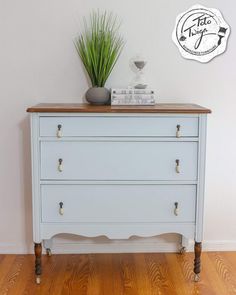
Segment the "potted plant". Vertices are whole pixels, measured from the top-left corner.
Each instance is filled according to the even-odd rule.
[[[105,12],[101,13],[98,11],[92,13],[88,22],[84,18],[84,30],[74,41],[76,49],[91,81],[92,86],[86,93],[86,100],[92,104],[107,104],[110,99],[110,91],[105,88],[105,84],[115,65],[121,53],[124,43],[123,38],[118,34],[119,24],[117,21],[117,17],[110,13]]]

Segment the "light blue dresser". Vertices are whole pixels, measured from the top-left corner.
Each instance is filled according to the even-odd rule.
[[[40,284],[42,241],[46,244],[47,252],[50,256],[50,239],[58,233],[68,233],[91,237],[105,235],[111,239],[126,239],[133,235],[145,237],[169,233],[177,233],[188,239],[195,239],[195,257],[194,266],[195,280],[199,280],[203,219],[206,126],[207,114],[210,110],[197,105],[187,104],[160,104],[150,107],[127,107],[93,106],[82,104],[40,104],[28,109],[31,117],[31,124],[33,203],[33,237],[35,245],[35,266],[36,282]]]

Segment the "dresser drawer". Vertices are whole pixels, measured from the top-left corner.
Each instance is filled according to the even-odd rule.
[[[158,185],[160,186],[152,185],[43,185],[41,188],[42,222],[136,222],[184,222],[188,223],[195,222],[196,185]],[[63,212],[59,211],[62,206]],[[174,211],[177,206],[178,211]]]
[[[124,136],[133,137],[137,136],[148,137],[177,137],[177,129],[179,129],[179,137],[198,137],[198,117],[155,117],[151,116],[145,117],[119,116],[115,116],[111,117],[107,116],[100,117],[96,116],[88,117],[80,116],[82,117],[40,117],[40,137],[73,137],[80,136],[84,137],[93,136]],[[58,128],[61,131],[58,133]]]
[[[48,180],[197,180],[197,152],[198,142],[182,142],[128,141],[71,141],[67,142],[59,141],[47,141],[41,143],[41,179]],[[179,171],[176,170],[178,164]]]

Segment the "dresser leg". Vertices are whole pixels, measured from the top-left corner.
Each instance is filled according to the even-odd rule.
[[[195,242],[194,253],[195,251],[194,268],[194,281],[197,282],[198,282],[200,278],[201,264],[201,259],[202,243],[200,242]]]
[[[48,240],[43,240],[43,245],[46,250],[47,257],[48,255],[49,257],[52,256],[52,249],[51,251],[52,247],[52,241],[53,243],[52,239],[46,239]]]
[[[42,248],[42,244],[40,243],[35,243],[34,247],[35,255],[35,269],[36,283],[39,284],[40,284],[41,280],[41,271],[42,273],[41,266],[41,262]]]
[[[183,236],[181,236],[181,243],[179,253],[182,254],[186,253],[186,251],[188,248],[189,244],[189,240]]]

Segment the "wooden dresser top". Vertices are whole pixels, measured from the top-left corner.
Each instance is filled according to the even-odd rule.
[[[189,104],[177,103],[179,104],[171,103],[160,103],[153,106],[112,106],[108,105],[104,106],[98,106],[86,104],[72,103],[42,103],[28,108],[26,112],[50,113],[173,113],[194,114],[211,113],[211,110],[195,104]]]

